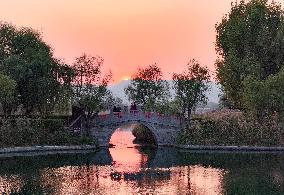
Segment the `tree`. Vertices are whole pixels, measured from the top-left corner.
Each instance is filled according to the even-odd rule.
[[[60,62],[59,64],[61,64],[56,72],[57,74],[57,79],[60,83],[60,92],[56,98],[56,101],[54,107],[54,114],[58,114],[69,115],[70,113],[71,106],[72,102],[71,101],[73,94],[72,86],[71,84],[75,77],[75,71],[73,68],[66,64]]]
[[[86,122],[87,135],[89,135],[89,124],[91,120],[104,106],[104,102],[107,97],[109,93],[107,86],[112,76],[110,72],[108,75],[102,75],[101,69],[104,61],[101,57],[97,56],[96,57],[84,54],[77,58],[73,66],[76,75],[73,83],[74,91],[74,98],[73,100],[75,104],[84,110]]]
[[[125,92],[129,99],[137,103],[142,106],[147,110],[155,110],[158,103],[160,103],[168,99],[169,97],[169,85],[167,81],[163,80],[163,77],[161,69],[155,64],[148,66],[144,68],[138,68],[137,72],[132,76],[131,81],[129,85],[125,90]]]
[[[224,108],[229,109],[234,109],[232,102],[226,97],[226,94],[222,94],[218,97],[220,98],[219,101],[218,105],[219,103],[219,108],[224,109]]]
[[[123,100],[119,97],[117,97],[110,91],[109,90],[104,100],[103,107],[106,110],[110,110],[114,107],[112,106],[121,107],[123,106]]]
[[[179,99],[177,98],[173,98],[175,99],[170,99],[163,102],[157,104],[156,108],[158,113],[164,114],[170,116],[179,116],[180,114],[181,109],[182,111],[180,104],[181,106]]]
[[[284,68],[277,73],[273,75],[268,76],[268,78],[264,80],[259,80],[253,77],[247,77],[244,81],[244,95],[243,99],[245,107],[249,109],[250,114],[257,117],[258,121],[262,122],[267,117],[277,114],[282,118],[284,115]]]
[[[0,73],[0,104],[1,104],[3,109],[4,115],[7,115],[9,111],[10,112],[11,112],[13,108],[13,104],[16,100],[16,98],[17,98],[15,94],[16,90],[16,82],[7,76]]]
[[[273,75],[278,73],[284,64],[284,33],[283,12],[280,5],[274,2],[270,3],[266,0],[252,0],[247,3],[243,0],[239,1],[241,2],[232,3],[231,11],[224,17],[221,22],[216,25],[217,36],[216,37],[216,48],[217,54],[221,57],[216,61],[217,71],[217,79],[223,87],[225,94],[229,101],[233,103],[235,108],[244,109],[249,109],[246,105],[244,98],[250,87],[244,86],[250,82],[243,82],[248,78],[254,78],[255,80],[262,81]]]
[[[17,28],[10,24],[4,23],[0,23],[0,71],[7,75],[17,83],[16,92],[19,98],[19,104],[23,105],[27,114],[37,113],[46,114],[50,113],[53,109],[62,90],[63,85],[65,88],[72,79],[70,74],[65,74],[67,71],[61,71],[67,69],[68,67],[55,58],[53,56],[52,50],[49,45],[43,41],[40,33],[30,28]]]
[[[208,84],[210,77],[209,71],[207,67],[201,67],[199,63],[195,60],[191,60],[188,64],[187,71],[183,72],[182,74],[178,74],[174,73],[173,75],[174,89],[176,94],[176,98],[180,105],[182,117],[186,118],[186,124],[189,128],[191,117],[191,115],[193,110],[198,104],[207,102],[207,98],[205,92],[208,90],[209,86]]]

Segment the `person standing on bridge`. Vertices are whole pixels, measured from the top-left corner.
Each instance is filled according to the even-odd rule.
[[[135,102],[133,104],[133,110],[137,111],[135,110],[137,110],[137,106]]]
[[[119,112],[118,111],[118,110],[116,106],[114,106],[113,109],[113,113]]]
[[[124,113],[128,113],[128,106],[124,106],[124,111],[123,109]]]

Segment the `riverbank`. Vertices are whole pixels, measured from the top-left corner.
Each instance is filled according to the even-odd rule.
[[[101,146],[99,147],[95,145],[76,145],[72,146],[38,146],[18,147],[0,148],[0,158],[6,157],[25,156],[40,156],[44,155],[65,154],[88,153],[96,152],[103,148],[107,148],[110,146]],[[213,145],[209,146],[205,145],[190,145],[170,144],[160,145],[157,147],[166,147],[170,148],[170,147],[179,149],[190,152],[192,151],[197,152],[204,152],[204,151],[213,153],[218,152],[253,152],[268,153],[275,152],[280,153],[284,152],[284,147],[269,147],[247,146],[221,146]]]
[[[214,145],[210,146],[202,145],[172,145],[172,147],[175,147],[181,149],[191,150],[210,151],[228,151],[235,152],[233,151],[248,152],[284,152],[284,147],[274,147],[256,146],[220,146]]]
[[[279,146],[279,147],[260,146],[231,146],[205,145],[191,145],[173,144],[161,144],[155,147],[171,147],[180,149],[184,149],[189,151],[193,150],[198,151],[213,151],[211,152],[218,151],[230,151],[235,152],[233,151],[248,152],[284,152],[284,147]],[[99,146],[102,148],[110,147],[106,145],[102,145],[104,146]]]
[[[0,157],[4,157],[23,156],[32,156],[43,155],[56,154],[75,153],[80,153],[95,152],[99,150],[99,147],[95,145],[76,145],[72,146],[39,146],[19,147],[0,148]]]

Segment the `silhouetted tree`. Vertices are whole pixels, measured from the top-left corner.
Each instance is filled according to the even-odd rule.
[[[167,81],[163,80],[163,77],[161,69],[155,64],[148,66],[144,68],[139,68],[136,73],[132,76],[131,81],[129,85],[125,90],[125,92],[130,100],[131,100],[141,105],[147,110],[155,110],[158,103],[162,102],[169,98],[169,86]]]
[[[68,69],[68,73],[73,71],[66,65],[65,65],[55,58],[53,56],[53,52],[49,45],[43,41],[40,33],[30,28],[17,28],[10,24],[4,23],[0,23],[0,72],[1,72],[17,82],[16,91],[19,100],[18,104],[23,104],[27,114],[31,114],[35,112],[39,112],[42,114],[47,114],[52,111],[60,95],[63,88],[67,87],[72,79],[71,74],[67,74],[66,70]]]
[[[89,134],[89,123],[92,118],[102,109],[104,105],[104,101],[107,97],[109,93],[107,86],[112,76],[110,72],[108,75],[103,76],[101,69],[104,61],[101,57],[97,56],[95,57],[84,54],[77,58],[76,57],[76,61],[73,66],[75,73],[75,79],[73,83],[74,89],[74,97],[73,102],[78,106],[84,110],[86,122],[87,132],[85,133]]]
[[[173,80],[174,84],[173,88],[175,89],[176,97],[176,98],[180,105],[181,111],[182,116],[187,119],[187,126],[191,125],[190,124],[191,116],[193,110],[198,104],[207,102],[207,98],[205,92],[208,90],[209,86],[208,84],[210,77],[209,71],[207,67],[201,67],[199,63],[195,60],[191,60],[188,64],[187,70],[181,74],[178,74],[174,73],[173,76]]]

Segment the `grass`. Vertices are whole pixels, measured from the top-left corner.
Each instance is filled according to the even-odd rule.
[[[191,128],[185,130],[181,133],[179,141],[183,144],[204,145],[225,145],[248,146],[284,146],[284,131],[283,124],[277,119],[272,117],[260,123],[253,119],[245,116],[242,112],[232,111],[219,111],[217,112],[204,114],[202,115],[195,115],[192,121]]]

